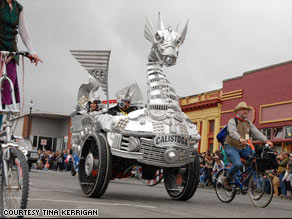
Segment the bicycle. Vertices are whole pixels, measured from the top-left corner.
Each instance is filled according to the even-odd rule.
[[[19,144],[16,143],[17,138],[12,135],[12,126],[11,117],[20,113],[20,109],[17,109],[14,91],[14,86],[12,82],[7,75],[6,66],[5,64],[8,59],[16,55],[21,55],[33,59],[28,52],[14,52],[0,51],[0,71],[2,75],[0,79],[0,90],[2,90],[3,81],[7,80],[10,85],[11,94],[12,98],[12,109],[3,109],[2,104],[2,98],[0,98],[0,113],[5,114],[6,118],[3,122],[3,126],[5,130],[0,132],[1,150],[0,162],[1,166],[1,172],[2,174],[0,182],[0,207],[2,218],[3,216],[3,209],[24,209],[27,207],[29,188],[29,168],[24,154],[19,148]]]
[[[253,157],[252,161],[247,166],[243,165],[244,171],[239,170],[234,176],[231,182],[232,191],[228,191],[224,188],[223,181],[223,177],[225,177],[227,172],[230,169],[227,167],[221,169],[217,174],[215,178],[215,188],[216,194],[220,201],[226,203],[230,203],[234,199],[236,195],[242,194],[244,195],[248,193],[250,199],[254,206],[263,208],[269,205],[272,200],[273,196],[273,185],[271,180],[268,174],[264,171],[260,171],[257,162],[260,158]],[[266,144],[264,149],[262,153],[266,150],[270,149],[269,145]],[[272,151],[267,153],[273,153]]]

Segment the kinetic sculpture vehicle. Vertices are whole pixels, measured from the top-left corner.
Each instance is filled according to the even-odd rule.
[[[195,194],[199,181],[199,158],[197,149],[200,136],[194,124],[181,110],[176,92],[162,70],[162,66],[175,66],[179,48],[185,39],[187,31],[187,23],[181,33],[165,27],[159,13],[157,32],[147,17],[144,33],[146,39],[154,44],[148,57],[147,69],[148,97],[146,107],[138,109],[126,115],[113,116],[106,113],[110,103],[107,103],[107,109],[99,112],[89,113],[84,113],[85,103],[93,97],[100,86],[108,98],[108,63],[110,51],[71,51],[72,55],[89,71],[89,83],[81,85],[79,90],[77,110],[72,115],[72,149],[80,158],[78,172],[81,189],[86,196],[99,197],[105,193],[110,179],[129,177],[134,166],[138,166],[142,172],[142,179],[149,180],[156,179],[158,173],[163,173],[165,187],[171,198],[178,200],[188,200]],[[121,98],[135,95],[129,89]]]

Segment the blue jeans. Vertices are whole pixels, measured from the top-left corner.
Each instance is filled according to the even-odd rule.
[[[240,158],[248,159],[248,156],[254,156],[255,152],[256,151],[249,149],[251,148],[247,146],[243,149],[239,149],[235,148],[230,145],[226,144],[224,147],[225,152],[232,164],[232,165],[227,174],[227,177],[230,178],[239,170],[241,169],[243,165],[241,160]]]
[[[286,191],[287,193],[286,189],[285,182],[282,180],[284,176],[284,173],[280,173],[282,174],[279,174],[279,178],[281,190],[281,194],[284,195],[286,195]]]

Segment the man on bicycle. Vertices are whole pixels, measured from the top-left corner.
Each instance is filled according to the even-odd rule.
[[[267,144],[271,147],[273,147],[273,143],[266,138],[248,119],[248,114],[251,108],[246,102],[240,102],[234,109],[235,114],[236,112],[236,117],[229,120],[227,129],[228,133],[225,140],[224,147],[225,152],[227,156],[231,161],[232,165],[228,172],[226,177],[224,177],[224,188],[229,191],[233,190],[230,183],[234,174],[242,168],[243,164],[240,158],[243,158],[247,160],[254,155],[255,151],[254,151],[248,146],[247,141],[252,139],[255,140],[259,140]]]

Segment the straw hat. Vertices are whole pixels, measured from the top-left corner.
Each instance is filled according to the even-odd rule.
[[[214,158],[215,159],[220,159],[219,156],[216,155]]]
[[[251,110],[251,107],[249,105],[248,106],[246,102],[240,102],[234,109],[234,111],[237,111],[241,109],[246,109]]]

